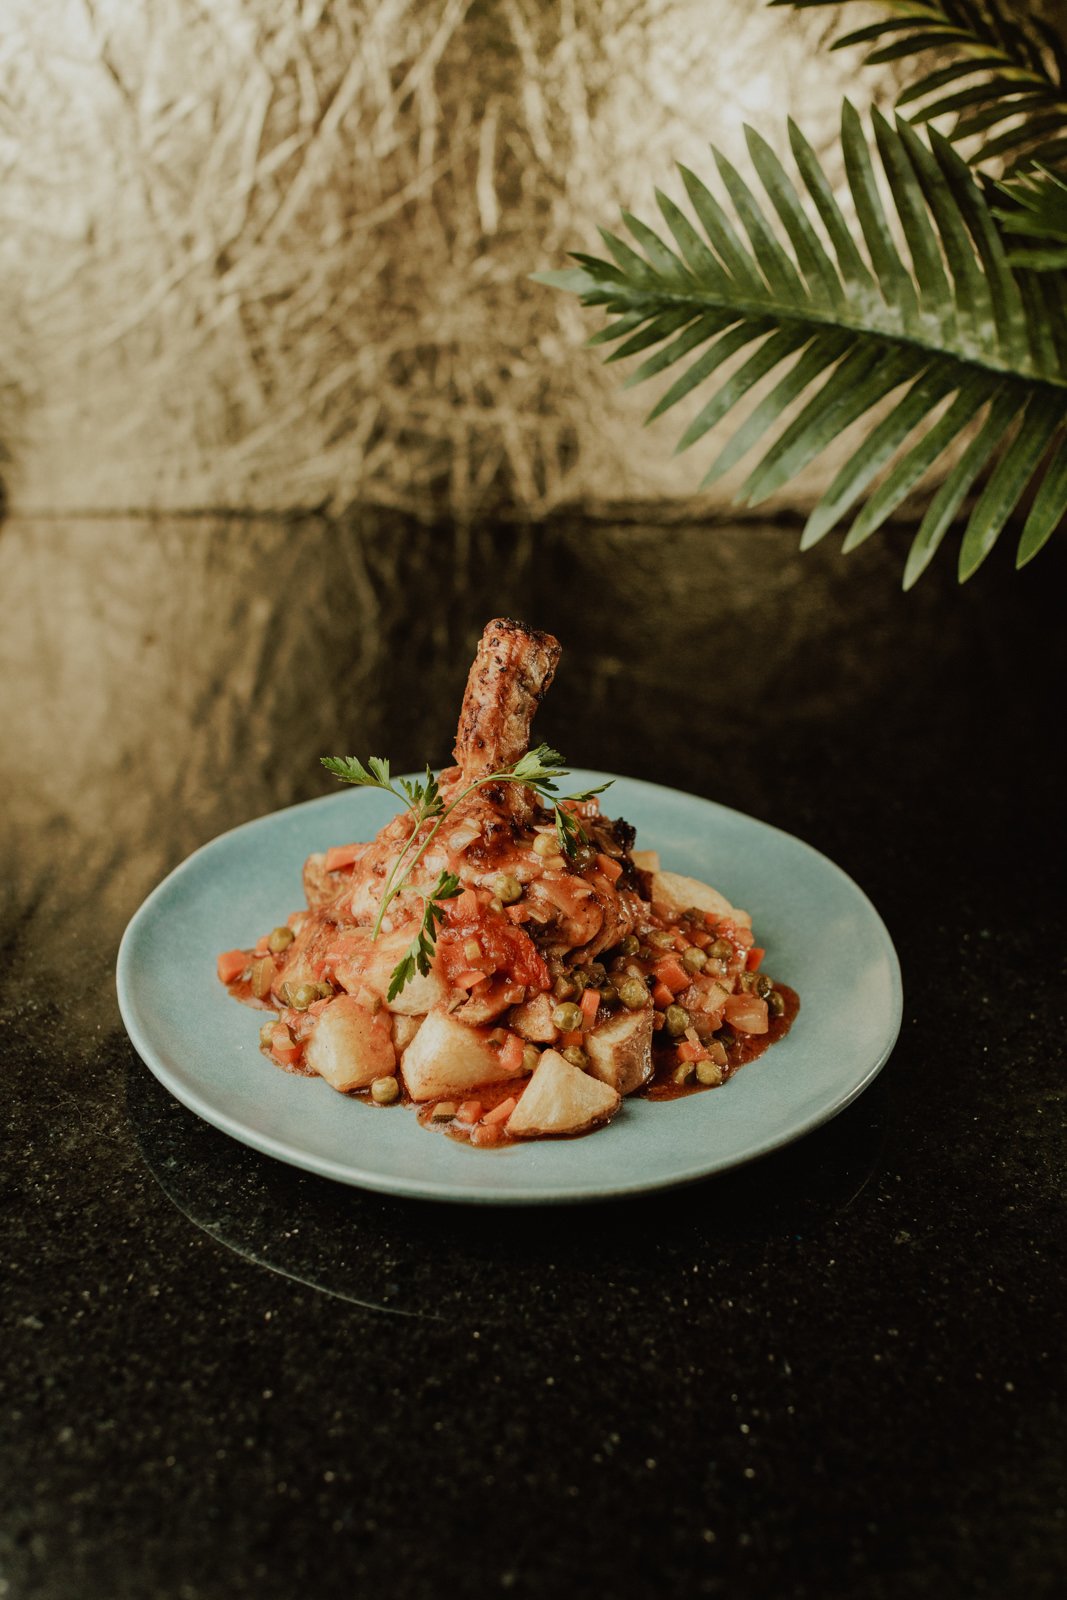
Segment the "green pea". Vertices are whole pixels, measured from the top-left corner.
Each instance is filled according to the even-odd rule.
[[[628,977],[618,984],[618,995],[624,1006],[632,1010],[639,1009],[648,1004],[649,996],[646,984],[640,978]]]
[[[723,1080],[721,1065],[711,1060],[702,1060],[696,1064],[696,1078],[703,1086],[719,1086]]]
[[[280,953],[284,951],[294,942],[295,934],[288,926],[281,925],[274,928],[268,937],[267,942],[268,949],[274,953]]]
[[[731,942],[725,939],[716,939],[708,948],[707,955],[723,961],[728,961],[734,956],[734,947]]]
[[[683,1007],[675,1003],[666,1008],[665,1019],[667,1031],[674,1037],[682,1036],[690,1025],[690,1013]]]
[[[677,1085],[684,1085],[691,1081],[695,1072],[695,1064],[691,1062],[682,1062],[674,1069],[671,1075],[672,1082]]]
[[[674,947],[674,937],[665,930],[651,930],[646,936],[646,942],[655,948],[662,950]]]
[[[588,1056],[584,1049],[576,1046],[569,1046],[562,1052],[563,1058],[573,1065],[583,1069],[588,1065]]]
[[[552,1013],[552,1022],[561,1032],[573,1032],[581,1027],[583,1013],[578,1005],[568,1002],[556,1007]]]
[[[289,1003],[294,1009],[304,1011],[319,998],[318,987],[315,983],[303,983],[289,989]]]
[[[681,954],[681,962],[687,971],[694,973],[702,971],[707,963],[707,957],[702,950],[694,946],[687,949]]]
[[[624,956],[632,956],[636,954],[640,947],[640,940],[633,934],[627,934],[620,943],[618,947],[619,952]]]
[[[496,896],[505,904],[513,904],[520,899],[523,891],[522,884],[513,874],[501,872],[493,881],[493,889]]]
[[[784,1015],[786,1009],[784,997],[776,990],[772,988],[766,996],[769,1010],[773,1015],[778,1016]]]
[[[400,1090],[395,1076],[384,1076],[372,1082],[370,1091],[372,1100],[379,1105],[386,1105],[394,1103],[399,1097]]]

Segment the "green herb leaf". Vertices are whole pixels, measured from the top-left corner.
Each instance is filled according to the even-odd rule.
[[[521,757],[510,767],[492,775],[493,780],[513,781],[533,787],[553,791],[556,786],[553,780],[568,775],[563,756],[543,743]]]
[[[393,1001],[414,977],[416,971],[425,977],[430,971],[440,924],[444,921],[445,911],[440,902],[456,897],[461,891],[460,880],[453,874],[442,870],[435,885],[424,901],[423,918],[417,935],[392,973],[387,992],[387,1001]]]
[[[555,817],[555,830],[561,853],[570,859],[575,855],[579,844],[587,841],[587,834],[578,819],[560,805],[554,807]]]
[[[439,815],[444,807],[440,795],[438,781],[427,765],[425,782],[398,779],[400,789],[408,800],[409,804],[419,824],[429,817]]]
[[[413,946],[405,955],[393,971],[387,993],[387,1001],[392,1002],[415,975],[416,967],[415,947]]]
[[[368,763],[370,771],[354,756],[320,758],[322,765],[341,781],[354,785],[374,787],[392,791],[389,762],[377,757],[370,757]]]

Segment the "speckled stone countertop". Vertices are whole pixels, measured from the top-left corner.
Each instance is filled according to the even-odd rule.
[[[0,633],[3,1127],[0,1593],[1,1600],[331,1600],[335,1597],[707,1596],[850,1600],[1061,1595],[1067,1582],[1064,1437],[1063,798],[1052,772],[1063,740],[1062,548],[1015,576],[1005,548],[961,591],[946,554],[908,597],[898,591],[906,535],[891,534],[845,559],[829,548],[798,556],[796,528],[585,526],[459,533],[368,518],[350,525],[187,520],[8,523],[0,532],[6,622]],[[445,758],[470,654],[484,620],[506,612],[557,632],[567,655],[537,730],[576,761],[702,793],[801,836],[848,870],[881,910],[902,958],[906,1017],[897,1050],[875,1085],[831,1125],[752,1167],[655,1199],[598,1207],[490,1212],[391,1200],[307,1176],[232,1142],[173,1101],[138,1060],[117,1018],[112,972],[121,929],[154,882],[200,843],[242,820],[327,790],[321,751],[388,751],[401,770]]]

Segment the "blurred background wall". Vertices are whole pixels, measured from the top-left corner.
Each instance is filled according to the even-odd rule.
[[[680,159],[710,178],[709,138],[743,162],[742,121],[753,121],[781,149],[789,110],[820,149],[832,142],[842,92],[865,106],[872,86],[852,57],[819,48],[837,21],[836,11],[804,18],[748,0],[4,0],[0,53],[0,422],[8,493],[19,511],[342,508],[360,502],[466,516],[508,507],[531,513],[632,501],[689,501],[703,470],[695,456],[672,461],[676,414],[643,431],[653,392],[627,393],[582,342],[600,323],[567,297],[528,281],[534,269],[563,265],[568,248],[597,248],[596,223],[615,225],[620,203],[653,220],[655,184],[681,197],[672,163]]]

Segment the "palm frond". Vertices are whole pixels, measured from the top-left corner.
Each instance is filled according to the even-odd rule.
[[[875,65],[915,58],[922,62],[913,81],[897,96],[896,109],[918,125],[946,115],[955,118],[947,137],[954,143],[976,140],[967,159],[976,166],[1004,157],[1010,170],[1041,160],[1048,164],[1063,161],[1067,150],[1067,45],[1054,28],[1008,0],[877,0],[882,16],[837,38],[832,48],[869,47],[864,64]],[[769,0],[769,4],[807,10],[839,3],[835,0]]]
[[[790,142],[800,177],[794,179],[759,134],[746,129],[750,158],[763,194],[717,151],[712,152],[728,205],[691,171],[681,171],[695,220],[663,194],[657,194],[665,234],[624,213],[633,244],[604,232],[610,261],[582,255],[577,267],[536,277],[604,308],[610,321],[590,342],[615,345],[609,360],[645,355],[628,382],[639,383],[679,369],[648,418],[660,416],[703,387],[708,397],[681,437],[679,451],[691,447],[728,419],[743,398],[762,383],[764,392],[723,441],[704,475],[704,485],[757,450],[739,497],[753,505],[779,491],[850,426],[892,396],[889,406],[832,481],[807,520],[802,548],[823,539],[873,487],[844,544],[849,550],[871,535],[946,454],[952,463],[925,515],[907,562],[906,587],[923,571],[980,479],[987,475],[964,530],[960,549],[960,580],[975,571],[1034,485],[1038,486],[1018,549],[1019,564],[1035,555],[1067,512],[1067,280],[1012,267],[981,184],[945,137],[875,115],[873,142],[847,101],[842,118],[842,149],[862,250],[807,139],[790,123]]]
[[[1009,264],[1042,272],[1067,269],[1067,183],[1046,167],[1038,166],[1008,183],[997,185],[997,193],[1004,204],[992,210],[1002,232],[1018,239],[1020,243],[1008,256]]]

